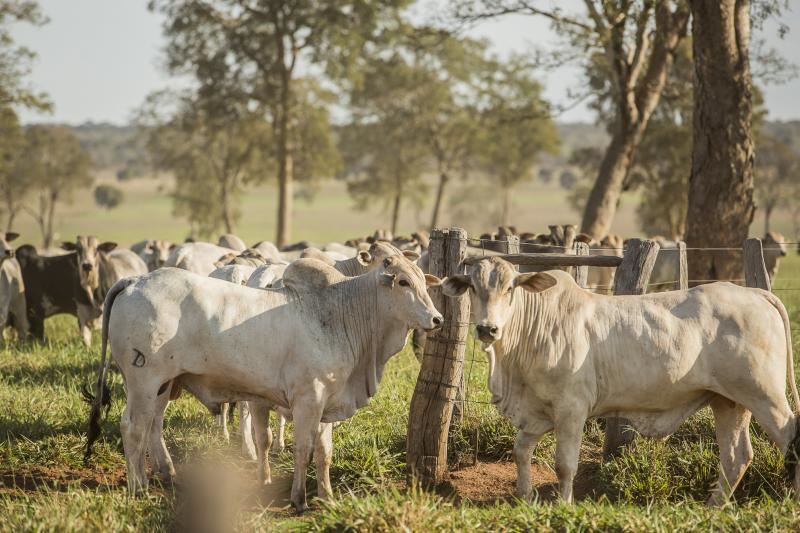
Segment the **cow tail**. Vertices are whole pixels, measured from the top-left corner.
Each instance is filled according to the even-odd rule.
[[[788,480],[792,482],[794,478],[797,467],[800,462],[800,400],[795,379],[795,372],[792,341],[791,336],[791,326],[787,311],[781,301],[771,293],[766,293],[767,298],[770,302],[778,311],[781,316],[784,325],[787,347],[787,366],[788,378],[795,406],[795,433],[793,438],[787,448],[784,460],[784,464]]]
[[[86,447],[84,455],[84,464],[88,464],[91,455],[94,442],[99,438],[101,431],[100,418],[103,407],[105,406],[107,415],[111,404],[110,393],[106,380],[111,359],[107,354],[108,337],[110,316],[113,304],[118,294],[137,281],[136,276],[119,280],[109,291],[106,296],[103,310],[102,327],[101,358],[99,368],[99,375],[93,396],[84,385],[83,394],[84,400],[91,405]]]

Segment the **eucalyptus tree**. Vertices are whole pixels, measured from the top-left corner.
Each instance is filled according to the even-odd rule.
[[[175,74],[189,74],[197,82],[200,91],[214,91],[220,83],[238,87],[240,95],[267,113],[273,132],[275,150],[269,153],[274,157],[279,191],[276,240],[280,246],[290,240],[295,163],[299,148],[293,144],[293,130],[296,126],[298,78],[305,74],[323,75],[335,80],[346,79],[356,75],[359,56],[365,45],[395,20],[399,10],[408,4],[409,0],[287,0],[279,2],[268,0],[150,0],[149,7],[166,15],[164,30],[168,40],[166,51],[168,69]]]
[[[611,95],[607,111],[611,118],[611,139],[606,149],[584,209],[581,231],[600,239],[608,233],[615,215],[619,198],[650,118],[657,105],[671,68],[675,51],[686,34],[689,18],[689,8],[686,0],[628,0],[617,2],[602,0],[584,0],[583,9],[576,13],[567,13],[563,8],[529,0],[459,0],[454,8],[456,16],[463,21],[474,22],[510,14],[521,14],[548,18],[565,41],[565,46],[555,53],[554,63],[573,62],[583,66],[587,79],[588,95],[602,96]],[[603,64],[605,68],[597,70],[597,63]]]

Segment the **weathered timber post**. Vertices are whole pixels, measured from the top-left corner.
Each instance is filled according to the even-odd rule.
[[[688,290],[689,287],[688,282],[688,266],[686,244],[684,241],[677,241],[678,265],[678,279],[676,282],[675,290]]]
[[[586,288],[588,283],[588,266],[576,266],[574,272],[576,282],[581,288]],[[577,241],[574,244],[575,254],[581,256],[589,256],[589,245],[583,242]]]
[[[456,298],[445,297],[439,288],[432,288],[431,295],[433,303],[442,314],[444,319],[442,328],[428,335],[420,371],[411,402],[407,438],[407,466],[409,475],[417,477],[424,486],[432,487],[444,481],[447,473],[447,441],[453,406],[458,387],[462,380],[465,350],[469,324],[469,294]],[[467,232],[459,227],[446,230],[435,229],[432,233],[430,243],[430,273],[442,278],[465,272],[462,262],[466,254]]]
[[[505,237],[505,241],[502,247],[503,253],[510,254],[520,254],[520,237],[516,235],[509,235]]]
[[[771,283],[765,265],[763,257],[763,249],[761,240],[757,238],[749,238],[743,242],[743,256],[745,279],[746,286],[760,288],[771,292]]]
[[[650,240],[630,239],[625,248],[622,264],[617,268],[614,281],[614,295],[641,295],[645,293],[660,247],[655,241]],[[633,441],[635,433],[629,429],[625,432],[625,426],[629,426],[629,422],[625,419],[616,417],[608,417],[606,421],[606,429],[603,453],[606,458],[614,457]]]

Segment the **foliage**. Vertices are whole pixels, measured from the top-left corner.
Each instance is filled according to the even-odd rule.
[[[82,147],[90,156],[97,170],[113,170],[120,181],[145,175],[149,169],[149,164],[146,148],[146,132],[141,131],[136,125],[116,126],[111,124],[87,122],[83,124],[70,127],[80,141]]]
[[[46,94],[34,92],[25,82],[25,78],[30,74],[31,62],[35,57],[35,53],[26,47],[15,45],[12,35],[12,29],[15,24],[24,23],[40,26],[46,23],[47,19],[41,11],[37,1],[33,0],[0,0],[0,106],[20,106],[43,110],[50,110],[51,104]]]
[[[508,225],[511,214],[511,192],[516,185],[533,178],[535,164],[542,153],[557,153],[559,149],[559,139],[557,130],[550,116],[549,106],[542,96],[542,86],[531,75],[532,67],[519,56],[504,63],[497,63],[485,80],[480,102],[481,126],[473,153],[476,165],[501,192],[502,205],[498,222],[502,225]]]
[[[30,182],[31,188],[37,197],[38,202],[35,208],[25,207],[27,211],[34,217],[41,231],[44,247],[48,248],[53,244],[54,224],[57,203],[70,202],[74,191],[81,188],[89,187],[92,182],[91,170],[92,162],[89,156],[83,151],[77,138],[69,129],[55,126],[29,126],[25,131],[25,144],[18,161],[19,172],[24,172],[24,178]]]
[[[171,171],[176,179],[173,197],[175,214],[187,217],[192,228],[192,235],[207,237],[222,227],[230,234],[239,216],[238,205],[243,186],[248,183],[258,183],[265,179],[268,166],[264,164],[265,154],[271,144],[271,130],[258,112],[251,111],[245,107],[215,96],[163,93],[154,93],[140,112],[140,121],[148,130],[147,147],[156,168]]]
[[[23,131],[16,113],[11,107],[0,108],[0,193],[6,217],[6,231],[13,229],[15,218],[22,208],[22,203],[32,184],[25,174],[24,170],[18,160],[24,141]]]
[[[118,206],[124,200],[124,194],[122,190],[112,185],[103,184],[96,187],[94,191],[94,197],[96,204],[109,210]]]
[[[385,25],[391,23],[398,10],[407,4],[407,0],[327,0],[320,2],[297,0],[285,2],[260,2],[252,0],[230,0],[210,2],[151,0],[148,6],[165,14],[164,30],[168,40],[166,52],[168,69],[175,74],[190,74],[196,83],[198,94],[225,94],[227,99],[249,108],[256,107],[263,112],[273,127],[275,167],[280,192],[276,241],[279,245],[286,244],[290,238],[294,160],[298,158],[302,148],[294,144],[298,106],[302,106],[303,98],[298,96],[298,70],[322,73],[333,79],[349,78],[366,43]],[[303,168],[308,172],[325,166],[306,164]],[[317,134],[327,134],[326,128],[319,128]],[[308,159],[314,154],[303,154]]]

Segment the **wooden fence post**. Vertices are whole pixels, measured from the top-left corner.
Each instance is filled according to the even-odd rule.
[[[626,245],[622,263],[617,269],[614,281],[614,295],[641,295],[645,293],[660,247],[655,241],[650,240],[630,239]],[[634,440],[635,432],[624,428],[630,425],[626,419],[615,417],[608,417],[606,421],[606,429],[603,453],[606,458],[614,457]]]
[[[588,283],[588,266],[577,266],[575,269],[575,280],[578,285],[583,288],[586,288]],[[589,256],[589,245],[583,242],[577,241],[574,244],[575,254],[581,256]]]
[[[761,240],[757,238],[750,238],[744,241],[743,246],[745,282],[747,287],[755,287],[771,291],[771,283],[765,265],[763,257],[763,249]]]
[[[678,265],[678,279],[676,282],[675,290],[688,290],[689,287],[688,282],[688,266],[686,244],[684,241],[677,241]]]
[[[469,294],[454,299],[444,296],[439,288],[431,289],[432,302],[444,317],[442,328],[428,335],[420,371],[411,402],[407,438],[407,472],[418,479],[425,486],[430,487],[441,483],[447,475],[447,444],[453,406],[459,385],[462,381],[465,350],[469,324]],[[466,255],[467,232],[459,227],[446,230],[433,230],[430,242],[430,273],[441,278],[466,272],[462,262]]]

